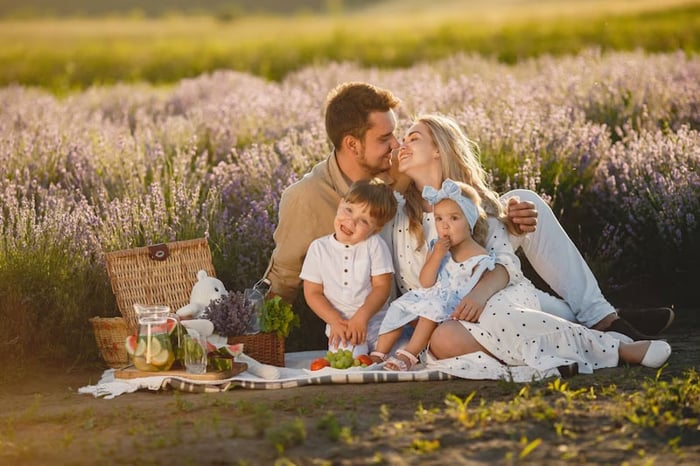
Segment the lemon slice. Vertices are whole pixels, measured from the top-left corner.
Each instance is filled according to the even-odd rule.
[[[140,339],[134,354],[136,356],[141,356],[145,359],[147,363],[152,363],[153,358],[157,355],[163,350],[163,346],[159,339],[155,337],[151,337],[150,340],[146,338]],[[149,345],[149,341],[150,343],[150,348]]]
[[[153,358],[155,354],[156,355],[162,352],[163,348],[162,344],[158,338],[156,337],[152,337],[150,341],[151,345],[150,351],[152,359]]]
[[[136,368],[137,369],[141,371],[150,372],[157,371],[157,368],[151,364],[146,363],[145,359],[142,355],[141,357],[135,356],[133,359],[133,363]]]
[[[161,366],[165,365],[168,361],[169,357],[169,351],[166,349],[164,349],[158,353],[154,356],[151,357],[151,364],[155,366]]]
[[[140,338],[134,352],[134,356],[141,356],[145,353],[146,349],[146,343],[145,339],[141,338]]]

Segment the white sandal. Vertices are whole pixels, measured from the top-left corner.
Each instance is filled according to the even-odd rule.
[[[386,360],[384,367],[385,370],[396,371],[408,371],[412,370],[415,365],[419,362],[417,357],[409,352],[403,349],[396,350],[396,355],[400,355],[405,357],[409,362],[407,363],[403,360],[395,356],[393,356]],[[394,367],[388,367],[389,365]]]
[[[368,355],[372,358],[375,357],[380,359],[379,363],[380,362],[385,362],[388,358],[388,357],[385,353],[377,351],[373,351]],[[374,360],[373,358],[373,362],[378,363]]]

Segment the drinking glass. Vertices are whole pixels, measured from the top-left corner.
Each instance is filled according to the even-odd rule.
[[[186,372],[193,374],[202,374],[206,373],[207,361],[207,345],[206,338],[201,335],[200,333],[193,329],[187,328],[183,339],[184,343],[184,361]]]

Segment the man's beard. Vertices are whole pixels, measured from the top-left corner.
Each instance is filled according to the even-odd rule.
[[[390,166],[385,168],[378,167],[369,165],[366,161],[364,151],[358,156],[357,160],[358,164],[362,167],[364,171],[372,177],[376,177],[383,178],[389,175],[390,170]]]

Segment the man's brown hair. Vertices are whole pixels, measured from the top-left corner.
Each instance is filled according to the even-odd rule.
[[[325,125],[327,134],[335,149],[339,148],[345,135],[350,135],[358,139],[362,140],[370,126],[368,120],[371,112],[387,112],[399,105],[399,100],[389,91],[367,83],[357,82],[349,82],[338,85],[328,94],[326,102]]]
[[[365,180],[358,181],[352,184],[343,199],[350,204],[367,204],[369,208],[369,216],[375,220],[380,229],[395,216],[397,209],[397,202],[392,188],[381,180],[377,179]]]

